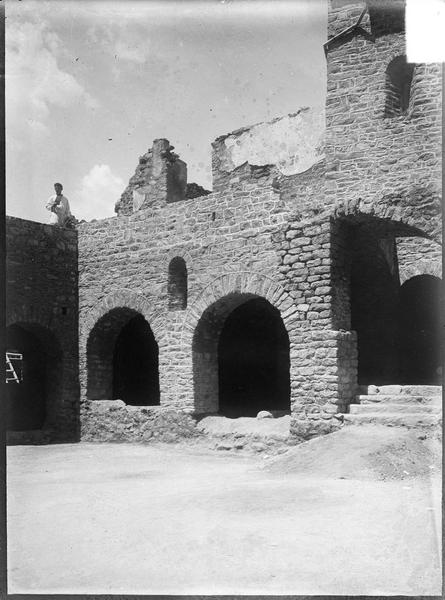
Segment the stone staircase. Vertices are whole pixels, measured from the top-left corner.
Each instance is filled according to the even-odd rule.
[[[356,396],[356,402],[349,406],[349,413],[344,415],[344,424],[355,424],[359,425],[372,424],[411,427],[433,426],[441,423],[442,415],[442,386],[424,385],[383,385],[381,386],[361,386],[360,395]]]

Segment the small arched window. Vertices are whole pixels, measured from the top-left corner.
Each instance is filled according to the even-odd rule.
[[[386,96],[384,117],[392,117],[404,114],[408,111],[409,106],[411,87],[414,65],[406,62],[406,55],[395,57],[389,64],[386,71]]]
[[[187,268],[184,259],[180,257],[174,257],[169,264],[168,283],[168,294],[169,310],[184,310],[187,306]]]

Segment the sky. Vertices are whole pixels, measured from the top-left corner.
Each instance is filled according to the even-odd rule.
[[[188,166],[188,179],[211,189],[211,143],[216,137],[242,127],[291,113],[304,106],[323,108],[326,94],[326,63],[322,45],[326,40],[327,0],[189,0],[160,2],[145,0],[8,0],[6,7],[6,164],[7,214],[47,223],[50,213],[44,209],[55,182],[62,182],[74,215],[80,220],[114,216],[114,206],[134,172],[140,156],[146,152],[155,138],[167,138]]]

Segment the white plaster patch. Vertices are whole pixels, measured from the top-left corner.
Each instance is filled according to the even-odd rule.
[[[258,124],[239,134],[234,133],[225,138],[224,143],[227,150],[224,162],[224,169],[232,170],[246,162],[255,165],[275,164],[283,175],[290,175],[304,172],[324,157],[324,142],[325,120],[324,111],[316,111],[310,108],[304,108],[294,115],[288,115],[270,122]]]

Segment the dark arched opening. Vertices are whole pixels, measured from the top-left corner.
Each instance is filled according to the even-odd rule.
[[[168,277],[168,294],[169,310],[184,310],[187,306],[187,288],[188,284],[187,279],[187,268],[184,259],[180,257],[174,257],[169,264]]]
[[[130,405],[159,405],[160,399],[158,357],[158,347],[152,331],[144,317],[132,309],[124,308],[118,308],[112,310],[99,320],[90,334],[87,347],[88,376],[87,397],[91,400],[119,399]]]
[[[40,326],[33,324],[20,323],[9,326],[6,332],[6,352],[23,358],[10,360],[16,376],[10,373],[6,384],[7,400],[7,429],[11,431],[17,431],[38,430],[44,427],[48,419],[48,409],[55,404],[60,393],[60,381],[62,368],[60,348],[53,334],[48,330]]]
[[[401,383],[399,362],[400,348],[399,338],[400,284],[399,263],[404,268],[417,260],[417,246],[412,243],[402,247],[399,255],[398,239],[424,239],[422,231],[403,223],[357,213],[332,222],[331,272],[333,285],[332,289],[333,323],[336,328],[355,331],[357,335],[357,367],[348,361],[339,361],[339,368],[349,379],[353,378],[361,385],[380,385]],[[428,253],[421,252],[424,259]]]
[[[219,300],[204,312],[196,328],[193,340],[193,359],[195,402],[195,409],[197,413],[218,412],[228,417],[254,416],[261,410],[288,412],[290,408],[290,376],[289,339],[279,311],[266,300],[252,294],[232,293]]]
[[[122,329],[116,341],[113,357],[113,399],[122,399],[126,404],[137,405],[159,405],[158,346],[148,323],[140,314],[130,320]]]
[[[441,329],[442,286],[439,278],[428,275],[419,275],[405,282],[400,289],[400,297],[398,309],[398,339],[400,382],[406,384],[441,384]]]
[[[399,287],[398,280],[396,249],[393,237],[380,238],[378,232],[370,226],[358,227],[354,233],[351,273],[351,326],[357,333],[358,359],[358,381],[362,384],[378,384],[393,383],[397,376],[397,356],[395,344],[396,313]]]
[[[229,417],[246,416],[255,416],[260,410],[277,411],[290,411],[289,348],[289,339],[278,310],[261,297],[248,301],[234,310],[225,321],[220,337],[218,347],[219,387],[219,412]]]
[[[385,117],[391,117],[403,114],[408,111],[410,98],[412,78],[413,78],[414,65],[406,62],[406,56],[398,56],[391,61],[388,66],[386,72],[386,86]]]

